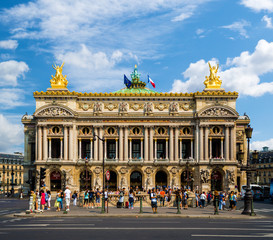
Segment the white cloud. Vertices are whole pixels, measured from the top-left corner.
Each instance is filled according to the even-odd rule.
[[[25,94],[24,90],[16,88],[0,88],[0,109],[11,109],[19,106],[23,106],[28,105],[24,102],[25,98]]]
[[[200,35],[204,33],[204,30],[202,29],[197,29],[196,32],[197,35]]]
[[[93,53],[86,45],[82,44],[80,49],[76,51],[65,52],[64,54],[60,54],[55,57],[60,61],[64,61],[65,63],[64,73],[68,75],[68,80],[73,87],[77,90],[93,91],[94,90],[100,91],[100,90],[104,89],[118,90],[122,85],[123,74],[129,71],[128,69],[119,68],[117,65],[123,60],[133,58],[135,57],[131,54],[126,54],[118,50],[115,51],[111,54],[107,54],[104,52],[99,52]]]
[[[0,114],[0,152],[11,153],[15,151],[22,151],[22,146],[19,145],[23,144],[24,139],[23,134],[24,134],[23,130],[23,126],[19,121],[17,122],[13,122],[13,120],[6,117],[2,114]]]
[[[263,20],[266,24],[266,28],[268,28],[272,29],[273,27],[272,22],[272,18],[267,16],[266,14],[264,17],[263,15],[262,22]]]
[[[263,147],[267,146],[268,147],[270,148],[268,149],[273,149],[273,138],[270,139],[262,141],[254,141],[251,143],[251,147],[249,147],[253,150],[256,150],[261,151]]]
[[[223,82],[223,87],[228,91],[238,91],[241,95],[261,96],[267,93],[273,94],[273,82],[261,82],[260,77],[261,76],[267,73],[273,72],[273,42],[268,42],[265,40],[260,40],[257,45],[254,52],[252,54],[248,52],[242,52],[239,57],[231,58],[227,58],[226,65],[222,65],[226,70],[219,69],[219,75]],[[205,80],[205,76],[209,76],[209,68],[206,61],[202,59],[195,63],[191,63],[188,69],[183,74],[185,81],[183,81],[176,79],[172,86],[172,92],[177,92],[194,91],[204,89],[203,81]],[[212,63],[217,60],[212,59]]]
[[[246,38],[248,38],[247,32],[245,28],[251,25],[250,24],[250,23],[245,20],[240,20],[242,21],[238,21],[231,24],[232,25],[222,26],[222,28],[224,28],[229,29],[236,32],[239,32],[240,35]]]
[[[2,40],[4,41],[0,41],[0,48],[6,49],[10,49],[13,50],[17,48],[18,46],[18,42],[15,40]]]
[[[241,0],[241,4],[255,11],[259,12],[263,10],[265,10],[269,12],[273,12],[273,0]]]
[[[0,86],[15,86],[17,85],[17,81],[19,77],[24,77],[24,74],[29,71],[29,69],[28,65],[24,62],[20,62],[13,60],[8,60],[10,61],[0,62],[0,74],[1,72],[0,79]]]

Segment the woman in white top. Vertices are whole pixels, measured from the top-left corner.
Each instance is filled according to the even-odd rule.
[[[133,209],[134,207],[133,208],[134,200],[134,192],[132,188],[129,193],[129,209]]]

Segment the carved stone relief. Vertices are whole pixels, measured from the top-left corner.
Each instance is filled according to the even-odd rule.
[[[176,102],[171,102],[169,106],[169,110],[170,114],[177,114],[178,112],[179,104]]]
[[[135,103],[131,103],[130,105],[130,109],[133,109],[134,111],[138,111],[138,110],[143,108],[144,104]]]
[[[110,110],[108,111],[113,111],[113,110],[118,108],[118,104],[114,103],[108,103],[104,105],[106,109]]]
[[[55,107],[50,107],[43,110],[37,114],[37,116],[50,117],[68,117],[73,116],[73,114],[67,110],[63,108],[58,107],[56,106],[57,107],[53,106]]]
[[[85,111],[86,111],[93,108],[94,106],[94,104],[84,103],[79,103],[79,108]]]
[[[93,109],[94,113],[94,114],[98,114],[102,113],[103,107],[103,103],[101,102],[95,102],[94,105]]]
[[[220,107],[213,107],[211,108],[207,110],[206,110],[199,115],[199,116],[204,117],[232,117],[236,115],[227,109]]]
[[[119,103],[119,112],[120,114],[124,114],[128,113],[128,103],[126,102],[123,102]]]
[[[201,175],[201,182],[204,183],[208,183],[210,179],[209,178],[209,170],[202,170],[200,171]]]
[[[228,184],[235,184],[235,175],[234,170],[226,170],[226,172]]]
[[[159,111],[163,111],[163,110],[168,108],[168,105],[167,104],[159,103],[157,104],[155,104],[155,108],[159,110]]]
[[[153,103],[151,102],[147,102],[146,104],[145,102],[144,109],[144,114],[147,115],[152,115],[153,113]]]

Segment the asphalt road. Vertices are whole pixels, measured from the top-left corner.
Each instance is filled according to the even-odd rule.
[[[205,240],[234,239],[273,239],[273,205],[270,201],[262,202],[255,202],[256,212],[260,215],[264,215],[268,217],[264,219],[251,219],[247,220],[233,219],[199,219],[157,218],[13,218],[6,215],[15,211],[19,212],[27,208],[27,201],[15,199],[0,199],[0,239],[3,240],[23,239],[32,240],[49,240],[72,239],[81,240],[86,239],[105,240],[112,239],[125,240],[145,239],[150,240],[154,239],[158,240],[187,239]],[[238,208],[242,207],[243,202],[239,202]],[[6,211],[2,215],[1,211]]]
[[[198,219],[165,219],[161,218],[155,219],[147,218],[129,219],[123,218],[70,218],[56,219],[41,218],[37,219],[33,218],[20,218],[8,219],[0,218],[0,240],[24,239],[33,240],[39,239],[39,240],[80,239],[90,239],[103,240],[107,239],[130,240],[137,240],[165,239],[169,240],[176,239],[200,239],[204,240],[209,239],[245,239],[249,238],[254,239],[273,239],[273,219],[253,220],[220,220]]]

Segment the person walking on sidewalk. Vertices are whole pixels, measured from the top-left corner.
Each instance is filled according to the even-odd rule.
[[[66,207],[66,211],[70,211],[70,203],[71,195],[71,191],[68,187],[67,185],[65,192],[64,191],[65,201]]]
[[[78,196],[77,191],[74,191],[73,196],[72,194],[73,204],[75,207],[77,204],[77,198]]]
[[[151,203],[152,209],[154,214],[158,213],[157,212],[157,198],[156,193],[154,188],[153,187],[151,194],[150,193]]]
[[[205,204],[206,196],[204,191],[200,196],[200,199],[202,208],[206,207],[205,206]]]
[[[87,189],[84,193],[84,203],[83,207],[88,207],[89,194]]]
[[[96,196],[96,205],[98,209],[100,206],[100,195],[101,195],[98,187],[97,190],[95,194]]]
[[[129,196],[129,209],[134,209],[134,205],[133,207],[134,203],[134,199],[135,195],[133,189],[130,189]]]

